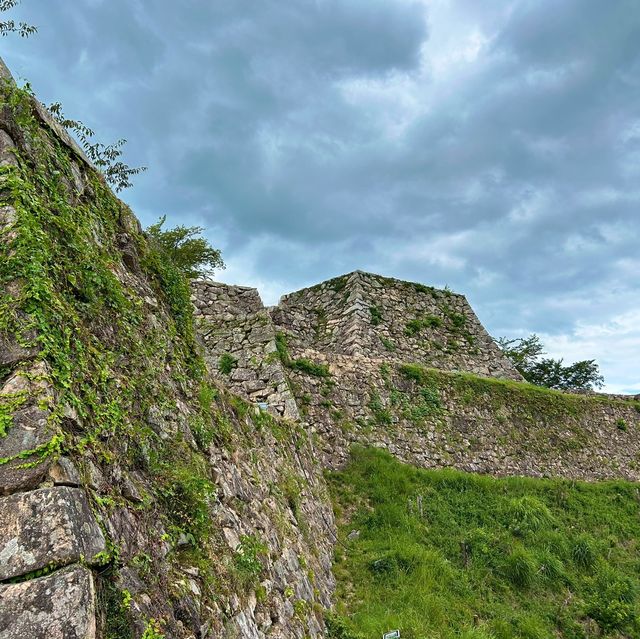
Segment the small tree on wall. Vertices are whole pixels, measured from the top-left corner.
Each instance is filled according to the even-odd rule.
[[[67,118],[62,111],[61,103],[53,103],[47,107],[49,111],[60,125],[73,132],[90,160],[103,175],[117,193],[132,186],[130,178],[146,170],[146,167],[132,167],[121,161],[122,148],[126,143],[126,139],[121,139],[112,144],[106,145],[94,140],[95,133],[81,121]]]
[[[157,223],[148,227],[147,232],[156,242],[167,256],[189,279],[208,276],[212,275],[216,269],[221,269],[225,267],[220,250],[213,248],[206,238],[200,236],[204,229],[198,226],[188,227],[181,225],[172,229],[162,230],[167,216],[162,216]]]

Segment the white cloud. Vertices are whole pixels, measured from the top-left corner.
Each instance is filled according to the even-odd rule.
[[[638,353],[640,353],[640,307],[618,315],[614,315],[602,323],[590,323],[580,320],[571,333],[559,334],[541,334],[541,338],[551,356],[557,358],[562,357],[568,362],[586,359],[595,359],[600,365],[601,371],[605,378],[605,392],[630,393],[640,390],[640,369],[638,365]]]

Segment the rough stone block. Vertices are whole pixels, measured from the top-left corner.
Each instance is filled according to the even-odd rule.
[[[31,406],[17,411],[5,437],[0,438],[0,458],[12,458],[22,452],[32,450],[47,443],[53,437],[47,425],[48,412],[40,409],[36,406]],[[0,465],[0,495],[7,495],[20,490],[24,490],[37,487],[46,476],[51,464],[50,460],[45,459],[38,465],[26,468],[21,467],[32,460],[26,459],[17,459],[13,461]]]
[[[96,639],[95,609],[95,589],[91,571],[81,566],[72,566],[46,576],[25,582],[0,586],[0,639]]]
[[[64,565],[84,559],[88,561],[105,549],[105,539],[89,507],[85,493],[81,489],[65,487],[54,487],[16,494],[0,499],[0,580],[5,580],[32,572],[50,565]]]
[[[24,457],[15,459],[17,455],[22,455],[48,443],[53,435],[48,426],[49,412],[38,407],[39,401],[46,401],[53,393],[47,380],[48,368],[44,362],[40,361],[21,366],[5,380],[0,395],[7,397],[24,398],[24,403],[17,408],[7,429],[5,437],[0,437],[0,458],[14,460],[0,465],[0,495],[6,494],[37,487],[45,477],[50,464],[50,459],[42,460],[39,464],[30,466],[32,460]]]
[[[38,353],[38,349],[34,347],[25,347],[19,344],[14,338],[4,335],[0,335],[0,365],[4,366],[13,365],[21,361],[35,357]]]

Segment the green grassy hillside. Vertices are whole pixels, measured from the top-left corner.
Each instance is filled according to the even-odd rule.
[[[338,609],[330,630],[335,639],[380,637],[385,630],[401,629],[403,639],[462,638],[527,639],[609,637],[640,637],[640,559],[638,554],[640,534],[640,487],[628,482],[585,483],[562,480],[519,478],[498,479],[448,470],[426,471],[402,464],[386,453],[375,449],[355,449],[349,467],[329,476],[342,542],[337,548]]]

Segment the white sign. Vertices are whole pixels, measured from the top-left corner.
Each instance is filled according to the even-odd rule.
[[[400,632],[399,630],[396,630],[383,634],[383,639],[400,639]]]

